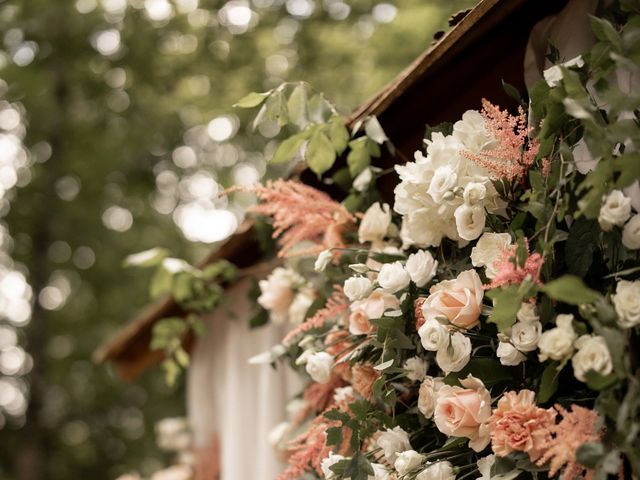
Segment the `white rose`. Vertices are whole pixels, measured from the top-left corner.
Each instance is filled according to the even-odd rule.
[[[331,467],[346,458],[341,455],[331,452],[329,456],[322,460],[320,465],[324,476],[327,480],[332,479],[336,479],[337,475],[329,469]]]
[[[256,301],[264,308],[270,312],[273,323],[282,323],[287,321],[287,316],[288,310],[294,298],[294,292],[292,279],[294,274],[286,269],[280,267],[275,269],[267,279],[258,281],[261,294]]]
[[[511,342],[516,349],[522,352],[529,352],[536,349],[542,333],[542,324],[538,321],[518,321],[512,326],[511,333]]]
[[[391,222],[391,212],[388,204],[383,204],[382,206],[377,202],[370,206],[362,218],[358,231],[359,241],[360,243],[371,242],[381,242],[386,235]]]
[[[419,357],[415,356],[410,358],[406,360],[404,364],[404,368],[406,372],[406,377],[413,382],[417,382],[422,381],[425,377],[428,366],[427,362],[423,359]]]
[[[622,238],[622,243],[627,249],[632,250],[636,250],[640,249],[640,214],[636,214],[626,223],[623,229]]]
[[[325,352],[317,352],[310,356],[307,360],[305,368],[307,372],[316,383],[325,384],[330,380],[332,368],[334,363],[334,359],[333,356]]]
[[[539,316],[537,313],[537,309],[536,305],[528,302],[523,302],[520,307],[516,315],[517,320],[523,322],[528,323],[539,322]]]
[[[408,450],[399,454],[396,459],[394,463],[394,467],[399,475],[405,475],[411,472],[416,469],[424,462],[425,458],[424,456],[413,450]]]
[[[379,285],[385,290],[394,293],[405,288],[409,285],[411,279],[401,262],[397,261],[396,262],[384,264],[380,270],[377,279]]]
[[[612,359],[604,338],[600,336],[583,335],[575,341],[575,345],[578,350],[574,355],[572,359],[572,363],[575,377],[582,382],[586,382],[586,373],[589,371],[594,371],[599,374],[604,376],[609,375],[612,371]]]
[[[477,238],[481,235],[485,225],[486,218],[484,208],[479,205],[470,206],[465,204],[463,204],[456,209],[454,213],[457,231],[460,238],[467,240],[473,240]]]
[[[320,252],[314,264],[314,269],[316,272],[320,272],[324,271],[333,258],[333,255],[330,249],[327,249]]]
[[[422,346],[428,351],[439,351],[443,349],[446,349],[449,343],[449,332],[446,327],[435,320],[428,320],[419,328],[418,333],[420,337]]]
[[[419,390],[418,405],[418,410],[427,418],[431,418],[433,415],[437,398],[437,391],[444,385],[442,377],[435,377],[427,376],[422,382]]]
[[[481,477],[477,477],[476,480],[491,480],[491,469],[494,463],[496,458],[495,454],[491,454],[487,456],[482,458],[477,461],[477,466]]]
[[[371,182],[372,178],[372,172],[371,168],[366,168],[357,175],[353,182],[353,186],[356,191],[361,192],[367,190]]]
[[[457,372],[461,370],[466,366],[470,359],[471,349],[471,342],[468,337],[459,332],[455,332],[451,337],[451,348],[443,348],[439,350],[436,355],[436,361],[439,367],[447,374],[451,372]]]
[[[373,476],[369,475],[368,480],[391,480],[390,472],[384,465],[377,463],[371,463],[371,467],[373,468],[374,474]]]
[[[289,322],[296,324],[302,323],[309,308],[312,304],[314,300],[313,292],[309,290],[301,290],[295,297],[289,308],[288,312]]]
[[[389,429],[379,434],[376,443],[382,450],[386,459],[390,464],[394,463],[399,453],[407,450],[411,450],[408,433],[398,426],[392,429]]]
[[[372,284],[370,280],[366,277],[358,276],[347,278],[344,284],[344,293],[350,301],[360,300],[368,296],[372,288]]]
[[[500,342],[496,352],[501,364],[507,366],[514,366],[519,365],[522,361],[526,360],[526,356],[517,350],[511,343],[507,342]]]
[[[630,328],[640,324],[640,280],[632,281],[620,280],[616,286],[616,294],[612,295],[612,299],[618,318],[618,323],[624,328]]]
[[[507,233],[493,233],[487,232],[480,237],[477,243],[473,248],[471,254],[471,260],[474,267],[486,267],[485,273],[487,277],[491,279],[495,277],[497,273],[493,265],[495,260],[499,259],[502,255],[503,251],[511,246],[511,236]]]
[[[423,250],[419,250],[419,251],[410,255],[409,256],[406,262],[406,270],[412,280],[418,287],[422,287],[432,280],[435,275],[436,275],[438,263],[432,256],[431,252]]]
[[[631,212],[631,200],[623,194],[623,192],[619,190],[613,190],[605,199],[600,211],[598,221],[603,231],[610,231],[615,226],[621,226],[629,219]]]
[[[415,480],[455,480],[455,476],[453,467],[451,463],[447,461],[441,461],[430,465],[416,476]]]
[[[481,203],[486,197],[487,191],[486,187],[483,183],[475,182],[470,182],[464,187],[463,196],[464,203],[470,206],[476,205]]]
[[[568,314],[559,314],[556,319],[556,323],[557,327],[544,332],[541,336],[538,345],[540,351],[538,359],[542,362],[550,359],[558,361],[562,361],[569,358],[573,352],[573,344],[576,338],[576,335],[571,324],[574,315]]]
[[[450,165],[444,165],[436,169],[429,185],[427,192],[432,198],[434,202],[441,203],[445,195],[446,194],[454,189],[457,185],[457,174]]]

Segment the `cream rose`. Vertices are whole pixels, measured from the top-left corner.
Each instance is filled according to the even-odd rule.
[[[386,310],[395,309],[399,308],[400,304],[397,298],[393,295],[381,289],[375,289],[366,299],[355,301],[351,304],[351,310],[354,311],[361,308],[367,315],[369,319],[377,319],[381,317]]]
[[[478,325],[484,293],[482,282],[474,269],[461,272],[456,279],[441,282],[431,288],[431,294],[423,304],[423,313],[426,320],[444,317],[455,326],[468,329]]]
[[[485,226],[486,218],[484,207],[480,205],[469,206],[469,205],[464,204],[455,209],[454,216],[459,237],[469,241],[474,240],[480,236]]]
[[[408,433],[398,426],[397,426],[392,429],[387,429],[386,431],[379,433],[376,443],[382,450],[386,459],[390,464],[394,463],[399,453],[412,449],[409,439]]]
[[[442,377],[435,377],[427,376],[422,382],[419,390],[418,405],[418,410],[427,418],[431,418],[433,415],[438,391],[444,384]]]
[[[598,221],[603,231],[610,231],[615,226],[622,226],[629,219],[631,212],[631,200],[625,196],[623,192],[619,190],[613,190],[605,199],[599,213]]]
[[[460,332],[455,332],[451,337],[451,348],[443,348],[438,351],[436,355],[436,362],[441,369],[446,373],[461,371],[466,366],[470,359],[471,349],[471,340]]]
[[[372,288],[372,284],[370,280],[366,277],[358,276],[354,276],[349,278],[345,281],[343,289],[345,294],[350,301],[360,300],[366,297],[370,293]]]
[[[295,295],[293,282],[295,273],[280,267],[275,269],[267,279],[258,281],[261,294],[256,301],[264,308],[270,312],[270,316],[274,323],[285,323],[288,318],[288,310],[293,300]]]
[[[373,203],[365,213],[361,221],[358,231],[359,243],[371,242],[374,243],[382,241],[386,235],[391,222],[391,212],[388,204]]]
[[[559,314],[556,319],[556,327],[546,331],[541,335],[538,345],[540,351],[538,359],[542,362],[550,359],[558,361],[562,361],[570,358],[573,352],[573,344],[576,338],[576,334],[572,327],[573,315],[569,314]]]
[[[618,323],[624,328],[630,328],[640,324],[640,280],[632,281],[620,280],[616,287],[616,293],[612,295],[612,299],[618,318]]]
[[[330,379],[334,361],[333,356],[325,352],[318,352],[309,356],[306,363],[306,370],[307,372],[315,382],[322,384],[326,384]]]
[[[500,342],[497,349],[496,353],[499,359],[501,364],[507,366],[514,366],[519,365],[522,361],[526,360],[526,356],[524,355],[509,342]]]
[[[407,260],[405,268],[412,281],[419,287],[422,287],[432,280],[435,275],[436,275],[438,263],[429,251],[419,250],[419,251],[410,255]]]
[[[441,324],[435,319],[425,320],[425,323],[419,328],[418,333],[420,337],[422,346],[428,351],[438,351],[447,347],[449,343],[450,336],[449,331],[445,326]]]
[[[542,333],[542,324],[538,321],[518,321],[512,326],[511,333],[511,342],[516,349],[522,352],[529,352],[536,349]]]
[[[586,382],[586,373],[589,371],[594,371],[599,374],[604,376],[609,375],[612,371],[612,360],[609,350],[603,337],[599,336],[583,335],[576,340],[575,347],[579,350],[573,355],[572,362],[575,377],[582,382]]]
[[[424,464],[425,457],[417,452],[413,450],[408,450],[398,454],[393,466],[399,475],[406,475],[417,469],[423,462]]]
[[[627,249],[632,250],[636,250],[640,249],[640,214],[636,214],[626,223],[623,229],[622,238],[622,243]]]
[[[369,318],[364,310],[359,308],[352,311],[349,317],[349,332],[354,335],[362,335],[371,333],[374,329],[374,325],[369,321]]]
[[[434,421],[438,430],[448,436],[463,437],[469,438],[469,446],[476,452],[483,450],[488,444],[490,440],[488,422],[491,415],[491,397],[481,380],[470,376],[460,381],[463,387],[445,385],[439,389],[434,415]]]
[[[391,263],[387,263],[382,266],[378,275],[377,281],[381,288],[392,293],[394,293],[405,288],[409,285],[411,278],[400,261],[398,261]]]
[[[487,277],[491,279],[495,277],[497,273],[494,267],[494,262],[502,256],[502,252],[511,246],[511,236],[507,233],[493,233],[487,232],[480,237],[477,243],[473,248],[471,252],[471,260],[474,267],[485,267],[485,273]]]
[[[430,465],[416,476],[415,480],[455,480],[455,476],[453,467],[451,463],[447,461],[440,461]]]
[[[404,368],[406,373],[406,377],[413,382],[420,382],[425,378],[428,366],[427,362],[423,359],[419,357],[415,356],[408,359],[404,362]]]

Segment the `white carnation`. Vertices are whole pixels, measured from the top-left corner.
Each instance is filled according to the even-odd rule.
[[[572,359],[572,363],[575,377],[582,382],[586,382],[586,373],[589,371],[594,371],[599,374],[604,376],[609,375],[612,371],[612,360],[609,350],[603,337],[599,336],[584,335],[576,340],[575,345],[578,350],[574,355]]]
[[[615,226],[622,226],[629,219],[631,212],[631,200],[623,194],[623,192],[619,190],[613,190],[605,199],[599,213],[598,221],[603,231],[610,231]]]
[[[371,242],[379,242],[383,240],[386,235],[391,223],[391,214],[389,205],[387,204],[373,203],[365,213],[361,221],[358,231],[359,241],[360,243]]]
[[[480,205],[475,205],[471,206],[463,204],[456,209],[454,213],[458,235],[463,239],[468,240],[474,240],[480,236],[485,226],[486,217],[484,208]]]
[[[411,446],[408,433],[398,426],[387,430],[379,434],[376,443],[382,450],[386,459],[391,464],[395,463],[398,453],[408,450],[411,450]]]
[[[529,352],[536,349],[542,333],[542,324],[538,321],[518,321],[512,326],[511,333],[511,342],[516,349],[522,352]]]
[[[497,273],[493,265],[494,261],[500,258],[504,250],[510,247],[511,243],[511,236],[507,233],[493,233],[487,232],[482,235],[472,250],[471,255],[471,260],[474,267],[486,267],[485,272],[486,276],[491,279],[495,277]]]
[[[422,346],[428,351],[439,351],[448,347],[450,335],[448,329],[437,321],[435,320],[428,320],[419,328],[418,333],[420,337]]]
[[[408,450],[399,454],[396,459],[394,463],[394,467],[399,475],[406,475],[410,473],[416,469],[424,463],[425,457],[417,452],[413,450]]]
[[[325,352],[317,352],[310,356],[307,360],[305,368],[307,372],[316,383],[325,384],[330,380],[332,368],[333,368],[334,360],[333,356]]]
[[[439,350],[436,355],[436,361],[439,367],[447,374],[451,372],[457,372],[461,370],[466,366],[470,359],[471,351],[471,342],[469,338],[460,332],[456,332],[451,335],[451,348],[443,348]]]
[[[612,299],[618,318],[618,324],[624,328],[631,328],[640,324],[640,280],[632,281],[620,280],[616,287],[616,293],[612,295]]]
[[[455,480],[455,475],[453,467],[451,463],[447,461],[440,461],[430,465],[416,476],[415,480]]]
[[[377,280],[379,285],[385,290],[394,293],[405,288],[409,285],[411,279],[401,262],[397,261],[396,262],[384,264],[380,270]]]
[[[509,342],[500,342],[497,349],[496,353],[499,359],[501,364],[507,366],[515,366],[521,363],[526,360],[526,356],[519,351]]]
[[[354,276],[346,280],[344,284],[344,293],[350,301],[360,300],[368,296],[372,289],[372,284],[370,280],[366,277],[358,276]]]
[[[538,345],[540,351],[539,358],[541,362],[550,359],[558,361],[562,361],[570,358],[573,352],[573,344],[576,338],[576,334],[572,327],[573,315],[569,314],[559,314],[556,319],[556,323],[557,327],[544,332],[541,336]]]
[[[435,275],[436,275],[438,263],[429,251],[419,250],[419,251],[410,255],[407,260],[405,268],[411,279],[418,287],[422,287],[432,280]]]
[[[623,229],[622,238],[622,243],[627,249],[632,250],[636,250],[640,249],[640,214],[636,214],[626,223]]]
[[[419,357],[415,356],[408,359],[404,362],[404,368],[406,372],[406,377],[413,382],[417,382],[421,381],[425,378],[428,365],[426,361]]]

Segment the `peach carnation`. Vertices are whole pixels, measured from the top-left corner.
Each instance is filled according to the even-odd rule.
[[[554,409],[545,409],[537,407],[534,400],[535,392],[528,390],[523,390],[519,392],[511,391],[504,394],[499,401],[490,420],[491,428],[491,443],[494,453],[499,456],[504,457],[515,451],[519,451],[527,453],[532,461],[537,460],[547,447],[551,437],[551,430],[554,425],[556,413]]]
[[[359,394],[368,399],[372,398],[372,388],[373,384],[381,375],[375,370],[371,364],[357,364],[352,369],[352,384],[354,388]]]

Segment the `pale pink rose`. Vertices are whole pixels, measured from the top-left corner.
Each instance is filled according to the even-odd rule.
[[[351,312],[349,319],[349,331],[351,334],[358,335],[366,334],[370,333],[375,330],[375,326],[370,322],[367,314],[362,308],[358,308]]]
[[[360,309],[367,315],[369,319],[376,319],[381,318],[385,311],[391,309],[399,309],[400,304],[397,298],[393,295],[381,289],[375,289],[366,299],[353,302],[350,307],[352,311]]]
[[[456,279],[443,281],[432,287],[430,291],[431,295],[426,300],[423,305],[424,316],[427,320],[442,317],[446,317],[452,324],[462,328],[468,329],[478,325],[484,293],[482,282],[476,271],[472,269],[460,273]]]
[[[445,385],[440,388],[438,392],[434,414],[434,421],[439,431],[449,436],[464,437],[469,438],[469,446],[477,452],[482,451],[490,441],[488,423],[491,416],[491,397],[481,380],[470,375],[465,379],[460,381],[463,387]]]

